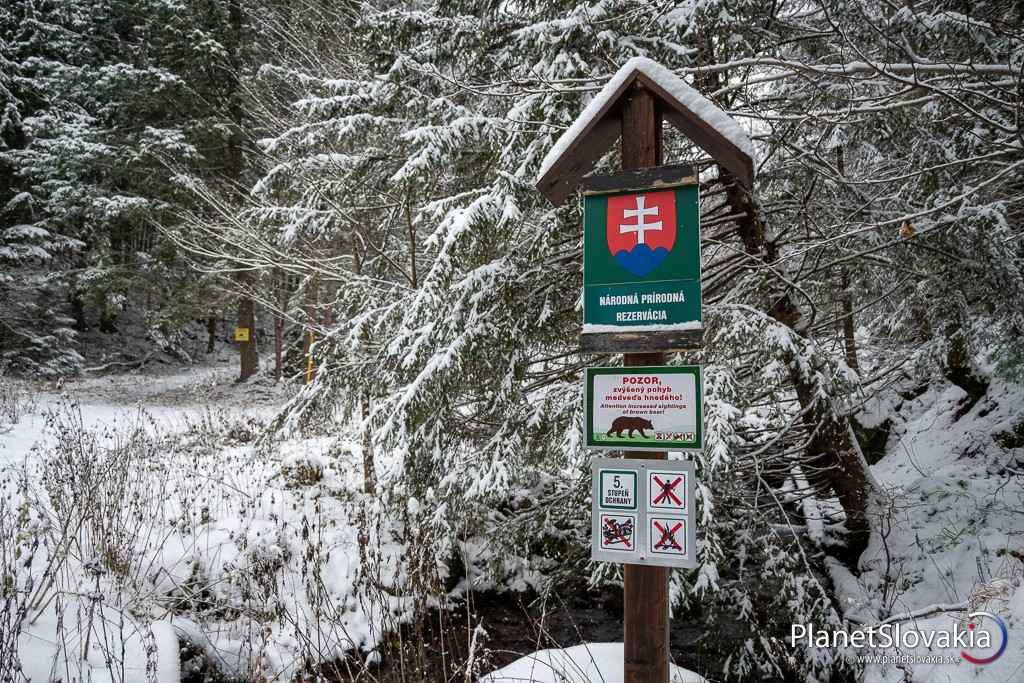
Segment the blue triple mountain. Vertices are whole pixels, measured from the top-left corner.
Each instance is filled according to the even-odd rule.
[[[644,277],[655,269],[669,254],[669,250],[663,247],[659,247],[653,250],[646,244],[637,243],[631,251],[620,250],[614,256],[617,262],[629,272],[640,277]]]

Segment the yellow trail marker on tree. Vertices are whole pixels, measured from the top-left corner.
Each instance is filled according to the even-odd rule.
[[[307,364],[305,376],[305,383],[307,384],[311,383],[313,378],[314,364],[312,351],[312,347],[314,342],[314,334],[311,329],[308,333],[307,358]]]

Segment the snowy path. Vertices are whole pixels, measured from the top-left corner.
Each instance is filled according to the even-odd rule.
[[[233,365],[217,364],[177,368],[157,374],[131,373],[102,376],[87,376],[69,380],[58,388],[52,383],[14,382],[23,398],[21,409],[24,415],[17,424],[4,426],[0,431],[0,465],[23,462],[32,456],[33,447],[44,444],[47,414],[63,405],[76,404],[80,407],[84,426],[90,429],[137,423],[142,412],[161,429],[175,431],[211,411],[267,418],[285,401],[285,391],[265,382],[235,385],[237,370]]]

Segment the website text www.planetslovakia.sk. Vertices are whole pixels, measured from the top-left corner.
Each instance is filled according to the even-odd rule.
[[[855,662],[862,664],[902,665],[949,664],[959,664],[963,661],[962,657],[955,655],[941,655],[937,654],[927,655],[903,654],[889,654],[876,653],[872,654],[862,654],[855,656]]]

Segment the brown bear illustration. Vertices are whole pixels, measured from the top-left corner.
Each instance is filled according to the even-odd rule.
[[[632,438],[634,431],[639,431],[642,438],[647,438],[644,429],[654,429],[652,422],[648,419],[637,417],[620,416],[613,421],[610,429],[605,436],[610,436],[614,433],[617,438],[622,438],[622,434],[625,430],[629,438]]]

